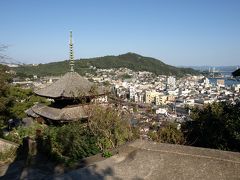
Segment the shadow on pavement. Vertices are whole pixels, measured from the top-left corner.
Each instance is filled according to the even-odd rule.
[[[89,160],[84,159],[79,161],[77,174],[75,170],[73,175],[70,170],[71,169],[66,168],[63,164],[58,164],[51,161],[51,157],[49,157],[41,151],[42,147],[41,141],[36,141],[28,137],[23,139],[23,143],[18,147],[16,157],[12,163],[1,167],[1,171],[6,171],[2,177],[0,175],[0,179],[7,180],[11,180],[24,179],[29,180],[34,179],[32,180],[43,179],[76,179],[103,180],[107,176],[115,177],[112,168],[107,168],[99,172],[94,165],[89,166]],[[116,179],[118,178],[113,178]]]

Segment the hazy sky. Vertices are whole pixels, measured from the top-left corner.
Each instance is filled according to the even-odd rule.
[[[26,63],[43,63],[68,59],[68,52],[69,30],[73,30],[75,58],[80,58],[122,54],[128,52],[134,52],[146,56],[150,56],[161,60],[168,64],[175,65],[240,65],[240,0],[0,0],[0,15],[1,19],[0,30],[0,44],[5,44],[10,46],[6,54],[16,60]]]

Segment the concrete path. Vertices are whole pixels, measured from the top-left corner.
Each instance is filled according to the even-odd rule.
[[[229,152],[209,149],[177,145],[163,144],[157,144],[149,141],[137,140],[129,145],[127,151],[122,150],[119,154],[91,166],[73,171],[58,177],[50,177],[57,180],[68,179],[91,179],[95,180],[110,179],[147,179],[151,180],[158,179],[178,179],[207,179],[211,180],[236,179],[240,179],[240,153]]]

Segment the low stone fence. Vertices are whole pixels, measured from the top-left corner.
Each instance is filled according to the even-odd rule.
[[[5,140],[5,139],[0,138],[0,152],[2,152],[9,148],[13,147],[14,148],[15,147],[16,149],[19,145],[13,142]]]
[[[0,165],[10,161],[10,163],[13,159],[14,160],[16,153],[17,149],[19,145],[10,141],[5,140],[0,138]]]

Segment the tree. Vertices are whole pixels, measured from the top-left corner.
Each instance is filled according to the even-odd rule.
[[[88,128],[83,124],[79,122],[72,122],[74,123],[67,124],[63,126],[58,128],[54,127],[49,129],[50,133],[47,134],[50,139],[51,147],[51,151],[56,152],[62,156],[69,158],[73,160],[78,160],[82,158],[90,156],[98,153],[100,151],[99,150],[96,144],[97,138],[90,132]]]
[[[10,73],[8,73],[10,69],[8,68],[10,67],[0,64],[0,125],[1,129],[6,123],[6,119],[7,120],[11,117],[10,108],[12,105],[14,101],[14,100],[10,95],[10,83],[12,79]],[[1,61],[6,59],[7,57],[2,52],[8,47],[4,45],[0,45],[0,59]]]
[[[35,95],[33,91],[30,89],[23,89],[19,87],[13,86],[11,86],[9,96],[15,99],[15,100],[11,107],[10,108],[11,116],[14,118],[20,119],[26,117],[26,115],[25,110],[29,109],[31,107],[36,103],[42,103],[47,105],[51,104],[50,103],[46,98]]]
[[[166,122],[165,124],[156,131],[149,131],[148,135],[151,139],[151,140],[164,143],[177,144],[184,144],[185,142],[184,136],[181,130],[177,129],[177,124],[175,123],[170,122]]]
[[[14,99],[9,96],[10,92],[10,86],[9,84],[11,80],[11,78],[9,74],[6,72],[10,69],[8,67],[0,64],[0,126],[2,127],[6,122],[6,121],[10,116],[10,108],[12,105],[14,101]]]
[[[201,109],[196,108],[192,110],[191,115],[192,121],[187,122],[182,126],[186,139],[187,143],[194,146],[198,146],[226,150],[236,151],[240,151],[240,103],[232,104],[222,102],[218,103],[209,104],[205,106]]]
[[[177,129],[177,125],[174,123],[167,123],[164,127],[159,129],[158,134],[158,138],[160,142],[175,144],[184,144],[184,142],[185,142],[183,133],[179,130]]]
[[[131,128],[129,122],[129,118],[125,115],[127,114],[122,114],[120,111],[113,109],[110,107],[105,108],[100,106],[93,106],[89,111],[88,126],[90,130],[94,135],[97,139],[97,144],[99,148],[103,151],[107,149],[114,148],[130,140],[133,136]]]

